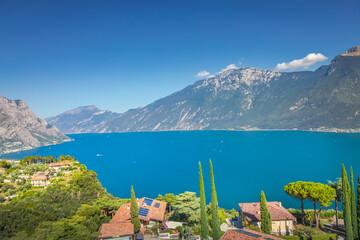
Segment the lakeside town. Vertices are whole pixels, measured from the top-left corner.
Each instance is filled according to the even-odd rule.
[[[98,181],[95,172],[87,170],[85,165],[80,164],[74,157],[61,155],[58,159],[52,156],[42,157],[38,155],[25,157],[21,160],[10,160],[4,159],[0,161],[0,211],[4,214],[0,215],[0,227],[3,239],[64,239],[51,230],[55,225],[44,231],[42,224],[54,225],[67,219],[81,218],[74,223],[76,227],[61,229],[74,237],[78,233],[75,229],[82,225],[81,231],[87,231],[83,237],[79,235],[77,239],[138,239],[212,239],[217,240],[254,239],[339,239],[348,234],[349,223],[347,224],[346,212],[338,211],[339,203],[348,204],[355,212],[349,210],[347,214],[356,214],[356,203],[352,168],[350,174],[350,183],[347,189],[343,188],[343,179],[347,182],[347,174],[343,171],[343,178],[327,184],[297,181],[284,186],[284,191],[291,197],[298,199],[302,207],[305,200],[314,203],[314,210],[298,209],[288,209],[278,201],[267,202],[263,191],[260,197],[249,203],[237,203],[238,209],[227,210],[220,208],[217,200],[213,170],[211,164],[211,202],[207,206],[201,167],[199,163],[200,197],[193,192],[187,192],[177,195],[171,193],[159,196],[155,199],[145,196],[138,197],[131,186],[131,199],[121,199],[114,197],[105,190]],[[30,223],[31,229],[24,228],[23,223],[12,222],[11,217],[17,211],[24,211],[24,202],[35,210],[37,203],[41,207],[60,204],[63,209],[73,200],[74,210],[56,216],[56,212],[46,214],[40,218],[38,223]],[[331,206],[334,201],[337,211],[331,209],[323,210],[322,208]],[[357,234],[357,224],[351,234]],[[58,193],[62,194],[61,200],[56,198]],[[53,215],[49,220],[48,214]],[[29,221],[28,217],[22,221]],[[88,226],[90,220],[94,222]],[[49,197],[53,199],[48,203]],[[46,195],[46,199],[41,200]]]

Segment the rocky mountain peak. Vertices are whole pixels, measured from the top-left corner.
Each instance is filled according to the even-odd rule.
[[[81,112],[85,112],[83,111],[90,112],[97,112],[101,110],[96,106],[94,105],[89,105],[87,106],[83,106],[64,112],[64,114],[79,114]]]
[[[57,128],[48,124],[45,120],[38,117],[35,114],[26,104],[24,100],[10,100],[4,97],[0,96],[0,153],[11,151],[17,151],[37,147],[59,143],[71,140],[67,136],[63,135]]]
[[[208,78],[203,80],[201,84],[197,86],[197,88],[208,87],[213,88],[215,92],[224,91],[236,90],[242,87],[247,88],[254,86],[254,85],[265,84],[269,83],[272,79],[276,80],[276,79],[281,76],[281,73],[270,70],[265,70],[249,67],[244,67],[236,69],[231,69],[221,72],[217,76]]]

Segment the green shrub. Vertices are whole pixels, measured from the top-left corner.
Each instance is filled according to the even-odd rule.
[[[178,226],[174,229],[177,230],[179,232],[183,231],[182,230],[182,226]]]
[[[258,226],[249,225],[245,227],[251,230],[258,231],[256,232],[261,232],[261,230],[259,226]]]
[[[152,235],[152,231],[148,229],[148,230],[145,231],[145,234],[150,235]]]
[[[312,238],[314,240],[335,240],[337,239],[337,235],[335,234],[321,234],[317,235],[313,235]]]
[[[14,197],[8,200],[12,201],[11,202],[19,200],[18,199],[18,197]]]
[[[333,217],[336,213],[336,211],[332,209],[327,209],[329,210],[322,210],[320,214],[320,217],[323,218],[333,218]],[[301,210],[297,209],[289,208],[288,211],[299,220],[301,220]],[[342,211],[338,211],[338,216],[341,220],[343,218],[343,214]],[[309,212],[313,213],[313,210],[311,209],[305,209],[305,212]]]
[[[44,189],[44,186],[32,186],[30,189],[32,190],[37,189]]]
[[[198,227],[193,227],[192,230],[195,235],[199,235],[200,233],[200,228]]]
[[[3,183],[5,184],[0,184],[0,189],[2,193],[8,192],[6,191],[9,189],[11,189],[11,186],[13,186],[7,183]]]
[[[16,189],[12,189],[9,191],[9,195],[13,195],[16,194],[17,190]]]
[[[294,236],[279,236],[280,238],[292,240],[306,240],[306,237],[302,236],[292,235]]]

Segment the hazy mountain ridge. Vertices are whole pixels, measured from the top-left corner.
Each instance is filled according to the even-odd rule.
[[[120,114],[105,110],[101,110],[94,105],[90,105],[86,106],[79,107],[75,109],[67,111],[61,114],[54,117],[46,118],[49,123],[55,126],[61,131],[65,133],[83,133],[96,132],[100,129],[104,127],[107,122],[119,116]]]
[[[33,111],[29,108],[23,100],[10,100],[0,95],[0,153],[29,149],[46,145],[61,143],[65,141],[69,141],[70,139],[59,131],[56,127],[50,125],[44,120],[36,116]]]
[[[99,124],[92,125],[77,132],[96,132],[100,133],[111,132],[149,131],[223,129],[233,130],[272,129],[298,129],[302,130],[327,129],[360,129],[360,56],[338,56],[327,66],[323,66],[313,72],[309,71],[295,72],[277,72],[252,68],[241,68],[224,71],[216,76],[201,80],[181,90],[141,108],[133,109],[103,121]],[[51,123],[58,127],[56,122]],[[76,125],[82,125],[79,121]]]

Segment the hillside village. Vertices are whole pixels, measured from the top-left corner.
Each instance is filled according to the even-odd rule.
[[[0,202],[19,196],[17,192],[32,189],[41,189],[46,188],[55,181],[65,177],[71,173],[77,170],[80,165],[80,163],[69,156],[61,156],[57,159],[53,157],[43,157],[37,156],[35,157],[28,157],[23,160],[16,160],[4,159],[0,161],[0,181],[1,183]]]

